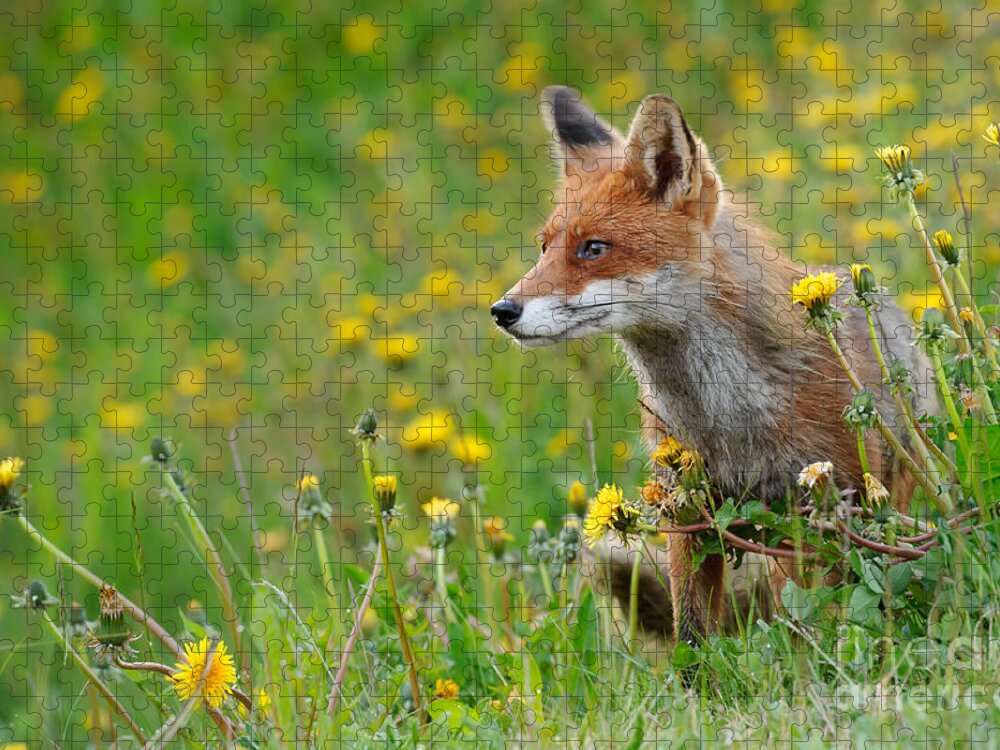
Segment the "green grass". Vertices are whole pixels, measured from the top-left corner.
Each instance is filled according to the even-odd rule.
[[[542,584],[527,554],[536,517],[559,529],[571,481],[593,482],[583,417],[593,420],[597,475],[628,488],[641,484],[646,458],[639,444],[635,393],[608,340],[522,353],[495,332],[486,310],[530,265],[555,181],[536,104],[542,86],[568,82],[623,129],[641,96],[656,90],[673,95],[714,152],[728,187],[751,194],[781,248],[803,264],[872,261],[881,280],[913,307],[935,298],[904,213],[883,205],[873,145],[906,141],[932,179],[917,198],[930,227],[960,231],[949,155],[954,152],[975,217],[970,243],[980,291],[995,277],[1000,252],[989,206],[1000,170],[978,135],[996,107],[1000,45],[988,32],[985,14],[960,4],[913,19],[888,8],[836,8],[821,2],[782,3],[756,14],[712,0],[703,7],[646,3],[574,13],[504,7],[479,16],[474,2],[367,16],[330,5],[230,5],[215,15],[196,3],[164,11],[144,5],[120,16],[114,4],[45,3],[39,12],[0,10],[0,404],[0,454],[27,458],[28,516],[52,541],[141,604],[177,636],[200,634],[188,604],[199,601],[210,624],[228,639],[218,596],[152,466],[141,461],[153,436],[177,440],[183,468],[194,484],[192,505],[222,550],[246,629],[254,684],[275,684],[272,747],[303,739],[313,697],[324,701],[329,687],[317,650],[335,667],[338,648],[371,569],[371,537],[359,452],[348,430],[364,407],[375,406],[389,441],[377,450],[375,469],[399,474],[401,487],[393,550],[425,690],[441,676],[460,683],[459,701],[437,703],[438,723],[422,730],[405,708],[403,667],[383,593],[376,597],[376,621],[352,659],[337,720],[317,723],[311,741],[444,741],[449,727],[473,727],[480,739],[611,744],[639,734],[662,741],[826,743],[954,738],[987,741],[998,720],[989,687],[998,667],[986,616],[997,604],[980,558],[969,559],[971,602],[938,599],[938,619],[895,645],[897,656],[874,659],[880,627],[816,621],[812,647],[788,623],[749,624],[745,636],[715,640],[701,649],[711,668],[694,694],[679,686],[670,658],[633,657],[594,612],[599,599],[573,569],[567,609],[537,610]],[[109,735],[111,720],[38,618],[0,599],[0,740],[83,745],[88,720]],[[526,617],[506,651],[485,607],[500,570],[476,570],[471,513],[466,505],[447,557],[450,593],[462,617],[445,643],[428,618],[428,529],[418,505],[435,495],[460,498],[466,478],[447,444],[459,431],[484,438],[493,450],[476,477],[487,493],[482,515],[503,517],[516,538],[508,550],[511,606]],[[97,613],[97,590],[28,541],[11,518],[0,521],[0,581],[16,596],[36,578]],[[324,594],[313,532],[294,534],[295,482],[303,468],[320,476],[332,512],[320,530],[329,552],[334,590]],[[150,733],[181,705],[160,675],[115,681],[135,719]],[[236,428],[256,522],[266,535],[264,565],[257,560],[227,443]],[[191,745],[216,730],[200,710],[187,726]],[[431,412],[443,414],[432,436],[412,426]],[[497,711],[515,685],[528,706]],[[295,619],[262,580],[283,590],[304,626]],[[912,656],[923,639],[942,653],[935,660]],[[173,664],[157,645],[141,641],[142,655]],[[468,616],[486,624],[487,637],[463,622]],[[956,637],[969,651],[946,651]],[[863,700],[883,689],[885,702]]]

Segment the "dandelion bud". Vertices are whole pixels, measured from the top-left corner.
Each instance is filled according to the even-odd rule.
[[[150,446],[150,455],[154,461],[161,464],[165,464],[169,460],[173,453],[171,448],[167,441],[162,438],[158,437],[152,440]]]
[[[373,489],[374,495],[379,505],[380,510],[383,514],[388,513],[393,510],[396,500],[398,478],[394,475],[378,475],[373,478]]]
[[[959,354],[954,360],[955,368],[954,379],[956,383],[962,384],[971,387],[975,384],[975,373],[976,367],[974,358],[972,354]]]
[[[865,489],[865,496],[871,506],[876,508],[882,506],[889,498],[889,492],[879,480],[870,473],[864,473]]]
[[[585,485],[579,481],[574,481],[571,485],[568,492],[568,501],[571,511],[578,516],[582,517],[586,514],[587,508],[587,493]]]
[[[878,287],[876,278],[870,265],[866,264],[852,264],[850,269],[852,281],[856,298],[863,303],[867,303],[870,296],[878,291]]]
[[[376,441],[377,437],[378,420],[374,408],[369,408],[359,416],[356,426],[352,431],[360,440]]]
[[[535,544],[544,544],[550,537],[549,531],[544,520],[539,519],[534,522],[532,528],[532,532]]]
[[[843,420],[848,427],[854,429],[868,429],[874,427],[877,423],[878,419],[872,392],[864,389],[855,393],[851,401],[845,408],[842,415]]]
[[[982,137],[990,144],[996,146],[1000,146],[1000,124],[992,121],[987,127]]]
[[[876,148],[876,154],[888,173],[883,178],[883,182],[890,188],[890,197],[894,200],[901,196],[912,195],[916,188],[925,181],[922,173],[913,167],[911,160],[911,151],[909,147],[903,145]]]
[[[505,531],[506,522],[501,519],[493,517],[484,520],[483,525],[483,531],[487,537],[491,553],[495,559],[500,559],[503,555],[506,543],[514,540],[513,536]]]
[[[32,609],[42,610],[59,602],[55,598],[50,596],[44,583],[40,580],[36,580],[31,582],[26,592],[26,600]]]
[[[311,521],[328,518],[333,509],[325,500],[320,487],[320,481],[315,475],[306,473],[296,484],[296,495],[298,499],[298,518],[303,521]]]
[[[99,663],[106,663],[109,658],[120,657],[135,653],[129,644],[141,636],[131,632],[126,626],[124,620],[124,602],[121,596],[113,586],[103,583],[99,590],[99,609],[98,628],[86,645],[95,650],[95,657]]]
[[[948,265],[957,265],[959,261],[959,254],[952,236],[947,230],[939,230],[934,235],[933,239],[942,257]]]
[[[922,344],[927,351],[940,345],[948,334],[949,330],[946,325],[943,313],[937,308],[929,307],[924,312],[918,325],[916,340]]]

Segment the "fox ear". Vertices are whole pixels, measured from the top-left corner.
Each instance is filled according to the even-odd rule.
[[[702,220],[710,227],[713,221],[722,186],[703,144],[690,130],[678,104],[672,99],[663,95],[650,95],[643,100],[630,128],[626,148],[626,161],[635,171],[644,189],[656,199],[670,204],[676,209]]]
[[[588,172],[598,169],[603,158],[610,167],[610,160],[617,146],[619,153],[623,144],[622,136],[584,103],[579,92],[566,87],[553,86],[545,89],[542,96],[542,112],[559,152],[559,157],[563,164],[565,174],[569,175],[581,169]]]

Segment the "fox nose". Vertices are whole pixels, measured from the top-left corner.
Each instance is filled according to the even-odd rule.
[[[509,297],[504,297],[491,307],[491,314],[496,324],[502,328],[507,329],[515,323],[521,316],[523,309],[521,305]]]

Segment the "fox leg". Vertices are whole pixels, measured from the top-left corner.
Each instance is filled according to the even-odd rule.
[[[671,534],[668,542],[667,553],[671,593],[674,617],[674,634],[677,641],[694,645],[710,633],[720,628],[725,611],[725,558],[721,555],[711,555],[704,559],[696,571],[693,560],[697,542],[685,534]]]

